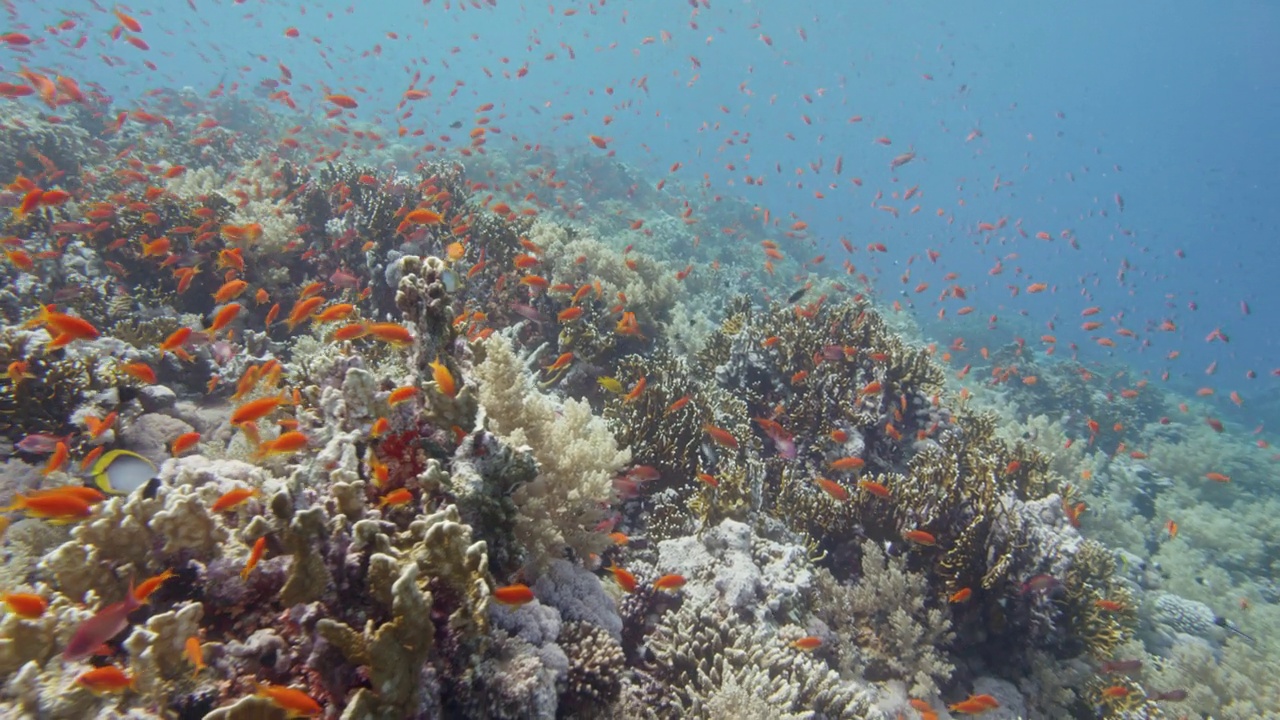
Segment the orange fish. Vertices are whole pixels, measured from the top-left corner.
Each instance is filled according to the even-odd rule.
[[[557,318],[558,322],[565,322],[578,319],[582,316],[584,311],[581,307],[570,307],[558,313]]]
[[[821,638],[816,636],[805,636],[790,643],[790,647],[807,652],[810,652],[822,646],[823,642]]]
[[[377,340],[399,346],[407,345],[413,342],[413,337],[410,331],[397,323],[388,322],[372,323],[365,326],[366,334]]]
[[[691,395],[685,395],[675,401],[665,410],[664,415],[668,415],[681,409],[687,405],[691,399]]]
[[[214,316],[210,325],[208,332],[212,335],[225,328],[237,317],[242,308],[241,304],[235,303],[231,303],[218,311]]]
[[[291,331],[299,324],[310,318],[316,309],[326,301],[322,296],[311,296],[294,304],[286,321],[289,330]]]
[[[267,538],[265,535],[258,538],[253,545],[248,559],[245,566],[240,573],[242,580],[246,580],[253,569],[258,563],[262,557],[265,551]]]
[[[305,693],[289,687],[259,683],[257,687],[257,695],[268,699],[279,707],[285,710],[291,716],[304,716],[308,717],[322,714],[325,710],[317,701]]]
[[[678,574],[668,574],[660,577],[653,582],[653,588],[661,590],[678,590],[686,584],[686,578]]]
[[[429,364],[432,370],[434,382],[438,391],[451,398],[456,397],[458,391],[458,387],[455,379],[448,367],[439,361],[439,355],[436,360]]]
[[[230,510],[235,508],[250,498],[259,494],[259,490],[246,488],[235,488],[225,493],[218,498],[210,508],[214,512],[220,512]]]
[[[838,483],[823,477],[818,477],[814,480],[825,493],[838,502],[846,502],[850,497],[849,491]]]
[[[736,438],[728,431],[724,429],[705,422],[703,426],[704,431],[713,442],[723,447],[735,450],[738,450],[740,446]]]
[[[623,402],[628,403],[633,402],[638,399],[647,387],[647,377],[642,376],[635,384],[631,390],[623,396]]]
[[[400,488],[390,492],[382,497],[378,502],[379,507],[404,505],[414,500],[412,492],[406,488]]]
[[[154,593],[167,579],[174,577],[175,573],[171,569],[167,569],[159,575],[148,578],[134,588],[133,594],[135,599],[140,603],[147,602],[150,595]]]
[[[837,471],[845,471],[861,469],[865,465],[865,461],[860,458],[854,457],[843,457],[831,462],[829,465],[830,468]]]
[[[134,687],[135,677],[127,674],[117,666],[107,665],[86,671],[77,676],[74,682],[90,691],[96,695],[100,695],[119,692]]]
[[[222,304],[234,299],[244,292],[248,285],[245,281],[236,279],[225,282],[213,295],[215,304]]]
[[[951,603],[962,603],[968,601],[972,596],[972,589],[965,587],[967,588],[962,588],[949,596],[948,601]]]
[[[254,459],[264,459],[272,456],[293,454],[306,449],[309,443],[308,437],[303,433],[295,430],[283,433],[275,439],[263,443],[255,450]]]
[[[48,608],[48,601],[42,596],[31,593],[7,593],[0,597],[1,601],[15,614],[26,619],[35,619],[41,617]]]
[[[517,583],[510,585],[497,588],[493,591],[492,595],[495,600],[503,604],[517,606],[529,603],[535,599],[534,592],[526,585]]]
[[[1208,479],[1215,482],[1225,483],[1230,482],[1230,476],[1217,472],[1209,472],[1204,475]]]
[[[427,209],[420,208],[410,212],[404,217],[405,222],[413,224],[428,225],[438,224],[443,221],[443,217],[440,213]]]
[[[972,695],[963,701],[947,706],[953,712],[965,714],[979,714],[995,708],[999,707],[999,703],[991,695]]]
[[[194,678],[198,676],[201,670],[206,668],[203,655],[203,650],[198,637],[193,635],[186,640],[184,647],[184,654],[194,668],[192,676]]]
[[[574,358],[574,354],[571,352],[565,352],[560,355],[553,363],[544,369],[548,372],[556,372],[568,367],[572,362]]]
[[[387,398],[387,402],[390,407],[394,407],[417,396],[418,392],[418,388],[414,386],[404,386],[398,387],[391,391]]]
[[[626,593],[633,593],[636,589],[638,584],[634,575],[628,571],[616,565],[616,563],[607,568],[614,576],[615,581]]]
[[[69,454],[68,448],[64,442],[58,442],[53,453],[47,462],[45,467],[41,470],[41,474],[46,477],[62,468],[65,464],[68,458]]]
[[[343,326],[334,332],[333,339],[342,342],[354,340],[362,338],[369,334],[368,327],[364,324],[358,323],[354,323]]]
[[[869,493],[881,498],[888,499],[892,496],[888,487],[879,482],[866,480],[859,480],[858,486]]]
[[[91,439],[97,439],[113,426],[119,414],[113,411],[104,418],[100,419],[92,415],[85,415],[83,419],[89,432]]]
[[[904,539],[921,545],[932,546],[936,544],[936,538],[930,533],[926,531],[918,529],[914,529],[903,533]]]
[[[313,317],[313,321],[321,324],[340,321],[344,320],[354,312],[355,306],[349,303],[339,303],[328,307]]]
[[[181,435],[172,442],[170,448],[171,455],[175,457],[195,447],[201,441],[201,433],[192,431]]]
[[[359,106],[357,101],[348,95],[342,94],[326,94],[324,97],[325,100],[343,109],[353,109]]]
[[[143,362],[127,363],[120,366],[120,370],[131,377],[147,384],[154,384],[157,380],[155,372],[149,365]]]
[[[284,395],[279,395],[250,401],[236,407],[231,416],[230,423],[234,426],[254,422],[274,412],[285,400]]]
[[[1121,685],[1115,685],[1103,689],[1101,692],[1102,697],[1107,698],[1122,698],[1128,696],[1130,692],[1128,687]]]

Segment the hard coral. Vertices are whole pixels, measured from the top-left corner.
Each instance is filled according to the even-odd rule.
[[[544,565],[571,548],[580,559],[604,549],[609,542],[605,534],[593,529],[606,516],[603,508],[611,499],[613,478],[630,459],[630,451],[621,450],[602,419],[594,416],[586,402],[567,400],[560,406],[549,396],[536,392],[510,341],[496,335],[485,343],[484,358],[475,368],[487,427],[513,447],[528,445],[538,465],[538,476],[515,489],[514,499],[521,512],[514,532],[534,565]]]

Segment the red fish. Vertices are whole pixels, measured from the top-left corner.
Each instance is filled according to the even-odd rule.
[[[124,600],[108,605],[77,626],[62,655],[63,661],[74,662],[87,658],[101,645],[126,629],[129,624],[128,615],[143,605],[135,596],[135,589],[132,584]]]

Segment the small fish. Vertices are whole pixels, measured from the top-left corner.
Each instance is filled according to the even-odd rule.
[[[917,544],[927,546],[933,546],[937,543],[935,536],[926,531],[918,529],[914,529],[908,531],[903,534],[903,538]]]
[[[249,499],[259,494],[259,489],[239,488],[235,488],[225,493],[218,498],[210,508],[214,512],[221,512],[233,509]]]
[[[602,388],[609,392],[620,395],[625,393],[625,388],[616,378],[605,376],[599,376],[597,382]]]
[[[801,651],[810,652],[822,646],[823,642],[821,638],[816,636],[807,636],[798,639],[790,643],[790,647]]]
[[[77,626],[62,655],[63,660],[70,662],[82,660],[92,655],[99,646],[119,634],[129,626],[128,616],[143,605],[134,596],[134,588],[132,584],[124,600],[106,606]]]
[[[664,416],[678,411],[686,406],[690,402],[691,396],[686,394],[669,405],[664,412]]]
[[[155,592],[164,582],[176,574],[171,569],[167,569],[158,575],[148,578],[134,588],[133,593],[136,600],[141,603],[148,603],[149,596]]]
[[[716,444],[729,449],[738,450],[740,446],[737,440],[733,434],[726,430],[708,423],[703,424],[704,431],[711,440]]]
[[[394,346],[405,346],[413,342],[413,336],[408,329],[397,323],[386,322],[382,323],[371,323],[365,326],[368,335],[376,340],[388,343]]]
[[[391,506],[393,507],[403,505],[413,501],[414,497],[411,491],[406,488],[398,488],[383,496],[379,501],[379,507]]]
[[[615,580],[621,589],[628,593],[634,593],[638,585],[638,583],[634,575],[628,571],[616,565],[616,563],[606,568],[606,569],[612,573]]]
[[[631,390],[626,393],[623,397],[623,402],[628,403],[633,402],[638,399],[647,387],[647,378],[642,376],[636,383]]]
[[[247,580],[251,572],[261,559],[266,549],[266,542],[267,538],[265,535],[258,538],[253,545],[245,566],[240,573],[242,580]]]
[[[155,372],[149,365],[143,362],[135,362],[121,365],[119,369],[125,374],[146,384],[152,384],[156,383],[157,379]]]
[[[891,498],[891,493],[888,487],[879,482],[866,480],[861,480],[857,483],[860,488],[875,496],[885,499]]]
[[[207,667],[204,661],[203,650],[199,638],[193,635],[187,638],[184,647],[184,655],[193,666],[192,679],[196,678],[202,670]]]
[[[968,601],[972,596],[972,589],[965,587],[967,588],[962,588],[949,596],[948,602],[953,603],[962,603]]]
[[[1060,582],[1053,576],[1046,574],[1039,574],[1029,579],[1022,584],[1021,594],[1045,592],[1050,592],[1061,586]]]
[[[1121,685],[1114,685],[1106,688],[1102,689],[1100,693],[1103,698],[1123,698],[1129,696],[1130,690],[1127,686]]]
[[[283,433],[277,438],[260,444],[253,454],[254,458],[260,460],[279,455],[290,455],[306,449],[309,443],[309,438],[303,433],[299,431],[289,431]]]
[[[8,593],[0,596],[1,600],[11,612],[25,619],[35,619],[41,617],[48,608],[48,601],[42,596],[31,593]]]
[[[1126,660],[1117,660],[1104,662],[1100,669],[1101,673],[1130,673],[1140,671],[1143,662],[1139,659],[1128,659]]]
[[[526,585],[518,583],[497,588],[493,591],[492,595],[496,601],[506,605],[517,606],[523,605],[533,601],[535,598],[534,592]]]
[[[457,384],[453,375],[447,367],[439,361],[439,355],[436,360],[429,364],[432,370],[434,382],[438,391],[450,398],[456,397],[458,390]]]
[[[201,434],[195,431],[182,434],[171,443],[170,448],[171,455],[176,457],[195,447],[201,441]]]
[[[41,475],[47,477],[53,473],[59,471],[66,463],[69,456],[69,452],[67,446],[64,442],[57,442],[52,454],[41,471]],[[20,494],[18,498],[23,498]]]
[[[955,704],[948,705],[948,709],[955,713],[968,714],[979,714],[1000,707],[999,702],[993,697],[989,695],[972,695],[968,698]]]
[[[686,584],[686,578],[678,574],[668,574],[660,577],[653,582],[653,588],[661,590],[678,590]]]
[[[861,469],[866,464],[863,459],[855,457],[843,457],[829,463],[830,468],[837,471],[848,471]]]
[[[261,697],[265,697],[292,716],[304,716],[308,717],[322,714],[325,710],[317,701],[302,691],[288,687],[258,683],[256,694]]]
[[[26,436],[14,446],[17,450],[27,453],[40,455],[54,452],[58,444],[69,442],[72,436],[70,434],[63,436],[56,436],[46,433],[34,433]]]
[[[230,419],[231,425],[238,426],[256,421],[269,415],[285,402],[285,397],[281,395],[262,398],[247,402],[237,407],[233,412]]]
[[[26,496],[18,493],[11,505],[4,508],[0,508],[0,512],[24,511],[28,516],[52,521],[56,523],[69,522],[86,518],[93,514],[92,504],[81,498],[69,494],[61,493],[59,494]]]
[[[390,407],[394,407],[402,403],[412,399],[418,394],[418,388],[414,386],[398,387],[391,391],[387,398],[387,402]]]
[[[821,477],[816,477],[815,481],[819,486],[821,490],[838,502],[845,502],[849,500],[850,496],[848,490],[838,483],[829,479]]]
[[[107,665],[83,672],[75,678],[75,684],[80,685],[96,695],[101,695],[119,692],[133,688],[136,680],[135,676],[129,675],[119,668],[113,665]]]

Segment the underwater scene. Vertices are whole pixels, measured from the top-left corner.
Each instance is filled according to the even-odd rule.
[[[979,3],[729,0],[59,0],[3,0],[0,38],[0,718],[131,718],[924,720],[1280,718],[1280,303],[1276,167],[1280,162],[1280,6],[1264,3]]]

